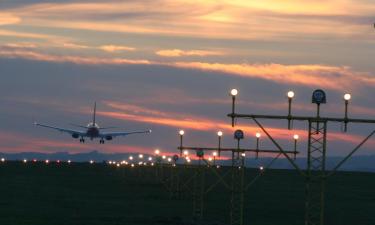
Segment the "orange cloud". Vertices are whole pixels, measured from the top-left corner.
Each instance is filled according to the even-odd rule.
[[[21,22],[21,18],[14,15],[10,13],[1,13],[0,11],[0,26],[3,25],[16,24],[20,22]]]
[[[102,65],[108,64],[112,65],[131,64],[151,64],[151,62],[147,60],[137,60],[118,58],[103,58],[91,57],[69,56],[64,56],[52,55],[40,53],[34,51],[12,50],[0,50],[0,56],[4,57],[13,58],[22,58],[26,59],[43,61],[63,63],[64,62],[68,62],[78,64],[87,64],[91,65],[104,64]]]
[[[271,64],[231,64],[217,63],[195,62],[177,62],[165,63],[139,59],[109,58],[88,57],[63,55],[63,56],[41,53],[34,51],[16,49],[0,49],[0,57],[21,58],[44,61],[57,62],[69,62],[79,64],[107,64],[114,65],[129,64],[152,65],[161,65],[182,68],[195,69],[209,71],[220,72],[224,75],[262,79],[277,83],[307,86],[308,87],[320,87],[340,91],[344,90],[348,91],[352,91],[356,88],[365,86],[370,87],[375,87],[375,77],[368,73],[354,71],[349,67],[343,67],[320,65],[293,65]]]
[[[244,77],[264,79],[279,83],[292,84],[313,87],[318,86],[335,90],[341,90],[345,89],[350,90],[357,84],[375,87],[375,77],[370,75],[371,74],[356,72],[352,71],[349,67],[342,67],[319,65],[292,65],[270,64],[228,64],[216,63],[194,62],[176,62],[175,66],[182,68],[189,68],[221,72]]]
[[[99,49],[100,49],[107,52],[111,52],[128,51],[134,51],[135,49],[136,48],[126,46],[110,45],[102,45],[104,46],[100,46]]]
[[[173,57],[192,56],[201,56],[199,57],[208,56],[217,56],[224,55],[224,53],[216,51],[200,50],[184,50],[176,49],[172,49],[170,50],[160,50],[155,52],[157,55],[165,57]]]

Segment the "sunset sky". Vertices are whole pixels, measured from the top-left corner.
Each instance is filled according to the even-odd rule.
[[[221,129],[224,133],[224,147],[234,147],[233,132],[235,128],[230,127],[230,119],[226,117],[231,108],[230,89],[235,88],[239,89],[238,112],[260,114],[287,114],[286,92],[293,89],[296,94],[293,105],[293,113],[297,115],[315,115],[315,105],[311,105],[311,94],[314,89],[320,88],[326,90],[328,103],[322,106],[322,115],[342,117],[344,112],[343,93],[352,93],[349,111],[350,117],[375,119],[375,28],[375,2],[371,0],[261,0],[209,0],[205,1],[169,0],[109,0],[105,1],[77,0],[1,0],[0,5],[0,152],[22,152],[26,151],[49,152],[68,151],[74,153],[95,150],[103,152],[151,152],[156,148],[170,152],[176,151],[179,129],[185,129],[187,145],[217,146],[216,132]],[[102,126],[114,126],[126,131],[152,129],[153,133],[149,135],[138,135],[119,138],[100,146],[98,140],[82,143],[66,134],[33,126],[33,120],[73,129],[70,123],[86,125],[91,119],[92,108],[95,101],[98,105],[98,123]],[[350,125],[348,134],[341,133],[342,124],[329,124],[329,155],[344,155],[374,129],[374,125]],[[287,148],[292,148],[292,134],[297,133],[301,136],[300,150],[306,154],[306,123],[295,122],[293,131],[286,130],[286,121],[263,121],[266,127]],[[255,147],[255,133],[260,130],[251,121],[237,120],[238,128],[244,129],[246,137],[243,144],[247,147]],[[375,138],[372,138],[358,154],[374,154]],[[273,148],[263,133],[261,146]]]

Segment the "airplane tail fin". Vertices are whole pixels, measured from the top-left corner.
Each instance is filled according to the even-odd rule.
[[[93,120],[93,124],[96,124],[96,101],[94,104]]]

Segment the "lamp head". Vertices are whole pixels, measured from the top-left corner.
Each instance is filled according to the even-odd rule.
[[[294,134],[293,137],[294,140],[298,140],[299,139],[299,135],[298,134]]]
[[[222,131],[218,131],[217,134],[220,138],[223,134],[223,132]]]
[[[345,101],[349,101],[351,98],[351,94],[348,94],[348,93],[344,95],[344,99]]]
[[[185,130],[180,130],[179,133],[182,137],[183,136],[185,132],[183,131]]]
[[[232,89],[230,92],[230,93],[233,97],[237,95],[238,94],[238,90],[236,89]]]
[[[258,138],[262,137],[261,136],[261,133],[257,132],[255,136]]]

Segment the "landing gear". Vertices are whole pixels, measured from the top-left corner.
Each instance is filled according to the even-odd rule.
[[[100,141],[100,144],[104,144],[104,140],[102,138]]]
[[[80,141],[80,143],[84,143],[85,141],[85,139],[81,138]]]

